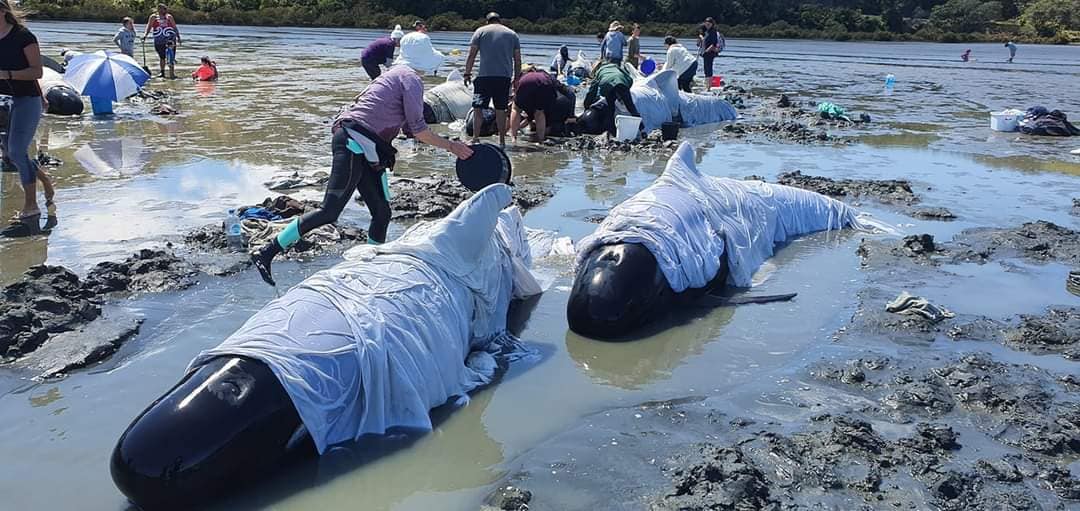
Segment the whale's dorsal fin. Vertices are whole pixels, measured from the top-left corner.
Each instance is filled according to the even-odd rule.
[[[463,82],[464,78],[457,68],[455,68],[447,75],[446,83],[453,82]]]

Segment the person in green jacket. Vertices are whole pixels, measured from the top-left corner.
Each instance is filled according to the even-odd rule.
[[[608,62],[601,65],[595,71],[584,101],[584,108],[588,109],[601,98],[605,99],[606,105],[603,110],[603,117],[609,133],[613,135],[615,131],[615,101],[622,102],[629,114],[636,117],[640,116],[634,104],[630,91],[633,81],[632,77],[623,69],[621,65]]]

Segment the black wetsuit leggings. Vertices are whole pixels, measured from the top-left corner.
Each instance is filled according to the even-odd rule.
[[[617,85],[609,90],[605,98],[607,106],[607,110],[604,117],[607,123],[608,132],[613,136],[616,132],[615,118],[616,112],[616,100],[621,101],[631,116],[641,117],[633,102],[629,87],[622,85]]]
[[[678,86],[679,90],[689,93],[693,93],[692,86],[697,71],[698,63],[695,61],[691,66],[678,77]]]
[[[346,121],[334,134],[332,140],[332,167],[323,202],[320,209],[305,214],[300,218],[299,229],[301,236],[320,226],[336,222],[355,190],[359,192],[371,215],[371,220],[368,232],[369,239],[379,243],[385,242],[391,214],[391,208],[382,186],[382,171],[375,171],[364,155],[353,153],[347,146],[349,136],[345,128],[350,123]]]

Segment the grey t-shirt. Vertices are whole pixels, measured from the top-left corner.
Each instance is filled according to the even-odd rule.
[[[483,77],[488,76],[514,78],[514,52],[520,49],[519,37],[514,31],[503,25],[496,23],[492,23],[475,30],[469,45],[478,46],[480,62],[477,77]]]

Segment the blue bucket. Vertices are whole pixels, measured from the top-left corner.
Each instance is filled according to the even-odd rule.
[[[575,86],[580,84],[581,83],[581,79],[576,76],[572,74],[566,76],[566,84],[570,86]]]
[[[642,61],[640,66],[640,70],[643,75],[648,76],[656,71],[656,63],[652,58],[647,58]]]

